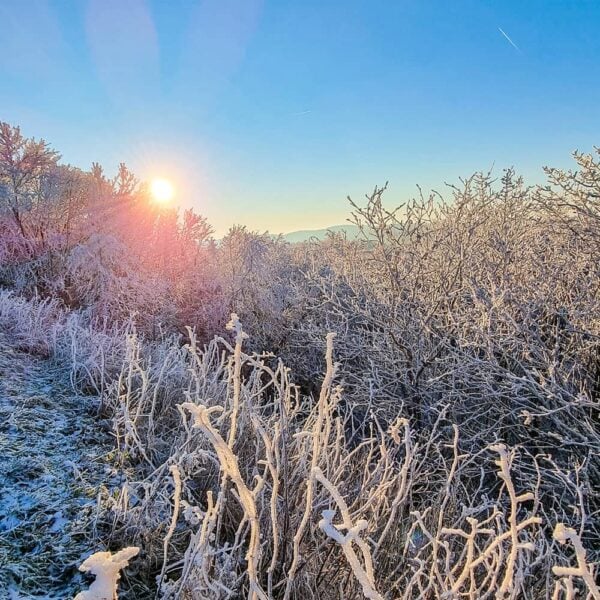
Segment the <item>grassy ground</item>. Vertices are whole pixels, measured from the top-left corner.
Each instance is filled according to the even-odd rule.
[[[32,356],[13,347],[9,338],[0,334],[0,598],[68,598],[81,588],[82,578],[76,567],[96,548],[90,547],[98,489],[115,478],[108,460],[112,445],[106,428],[95,414],[95,398],[75,395],[69,385],[68,373],[45,358]]]

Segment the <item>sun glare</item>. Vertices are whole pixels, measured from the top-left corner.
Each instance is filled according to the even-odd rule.
[[[174,189],[172,184],[168,180],[160,178],[152,180],[151,187],[151,192],[153,197],[156,202],[163,203],[167,203],[173,199],[174,193]]]

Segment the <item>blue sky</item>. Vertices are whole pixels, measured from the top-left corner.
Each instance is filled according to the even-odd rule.
[[[111,174],[123,160],[145,179],[163,175],[175,181],[179,202],[205,213],[220,234],[234,222],[259,230],[284,231],[342,223],[348,214],[347,194],[358,198],[378,184],[390,180],[389,203],[397,203],[414,194],[416,184],[437,189],[477,170],[514,166],[532,182],[542,181],[541,165],[571,166],[570,152],[576,148],[588,151],[600,143],[600,1],[529,1],[321,0],[0,0],[0,119],[20,125],[26,134],[45,138],[62,153],[65,161],[84,168],[98,160]]]

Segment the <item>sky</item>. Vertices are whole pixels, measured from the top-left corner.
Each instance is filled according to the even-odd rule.
[[[543,182],[542,165],[572,167],[572,150],[590,151],[600,143],[600,2],[596,0],[493,1],[361,0],[0,0],[0,119],[21,127],[25,135],[44,138],[62,153],[63,161],[86,169],[96,160],[112,175],[123,161],[145,180],[164,176],[175,183],[178,204],[204,213],[220,235],[234,222],[259,231],[285,232],[343,223],[350,213],[346,197],[358,198],[389,180],[388,203],[395,205],[415,195],[416,185],[444,192],[444,182],[452,183],[481,169],[499,174],[512,165],[531,183]]]

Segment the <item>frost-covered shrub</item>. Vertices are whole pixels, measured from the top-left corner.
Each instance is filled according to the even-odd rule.
[[[334,238],[325,243],[308,244],[299,250],[303,278],[293,282],[294,301],[303,317],[290,321],[284,346],[276,348],[308,391],[317,371],[323,331],[335,331],[345,398],[340,410],[346,413],[354,441],[362,438],[374,411],[387,424],[401,411],[411,418],[416,433],[425,444],[440,414],[446,414],[459,427],[464,445],[475,452],[499,441],[520,446],[533,456],[545,456],[566,475],[575,463],[580,465],[578,480],[585,490],[582,512],[593,516],[600,507],[592,490],[600,484],[600,470],[597,463],[600,437],[595,415],[598,409],[599,323],[592,315],[600,314],[597,284],[600,279],[595,247],[556,222],[531,196],[529,190],[509,172],[497,186],[486,176],[476,176],[455,190],[452,202],[445,203],[438,197],[420,198],[394,211],[385,207],[382,190],[376,190],[364,207],[356,206],[356,220],[365,233],[363,244]],[[554,476],[542,485],[540,498],[547,513],[562,510]],[[586,536],[592,547],[600,542],[600,525],[591,517]],[[574,487],[568,484],[570,503],[579,501]]]
[[[449,405],[438,414],[426,439],[419,433],[416,421],[402,407],[393,421],[385,424],[373,413],[357,441],[343,406],[345,392],[339,384],[343,366],[334,361],[334,335],[327,336],[325,369],[317,398],[302,397],[281,360],[244,352],[249,341],[235,315],[231,322],[235,340],[216,339],[202,351],[191,332],[188,346],[146,344],[132,336],[117,385],[107,388],[105,404],[112,413],[120,454],[127,459],[127,481],[116,499],[105,498],[112,533],[108,538],[112,544],[131,543],[144,547],[146,565],[157,574],[162,598],[222,598],[231,597],[276,598],[307,597],[319,593],[323,598],[358,597],[412,598],[416,597],[537,598],[549,584],[554,566],[570,562],[562,547],[550,542],[557,521],[576,519],[586,536],[594,533],[595,520],[586,514],[585,480],[571,481],[569,472],[545,456],[533,456],[524,450],[494,443],[478,451],[453,422]],[[547,497],[549,485],[560,491],[549,506]],[[578,516],[573,516],[571,498],[578,498]],[[572,586],[587,585],[581,568],[582,576]]]
[[[80,306],[90,306],[97,303],[104,304],[119,293],[119,285],[125,287],[132,266],[127,264],[127,248],[113,236],[94,233],[84,242],[74,247],[67,257],[66,266],[67,279],[71,282],[68,293],[73,302]]]
[[[531,189],[510,170],[498,182],[480,173],[449,189],[449,197],[423,195],[394,209],[386,205],[387,189],[377,189],[352,210],[363,239],[347,240],[340,234],[294,246],[236,226],[219,244],[210,238],[210,227],[197,215],[158,210],[124,165],[112,181],[95,165],[71,210],[58,175],[54,163],[33,178],[45,191],[35,203],[23,189],[17,219],[3,221],[1,282],[34,299],[0,295],[0,324],[27,347],[40,349],[70,363],[74,384],[100,394],[103,412],[111,417],[124,483],[118,494],[102,492],[97,542],[114,547],[135,544],[145,550],[131,570],[137,586],[167,598],[438,598],[552,598],[595,597],[600,527],[597,489],[600,485],[598,407],[600,373],[598,163],[594,156],[576,155],[579,171],[548,170],[549,186]],[[232,310],[232,337],[220,336]],[[59,228],[60,214],[70,214],[68,229]]]

